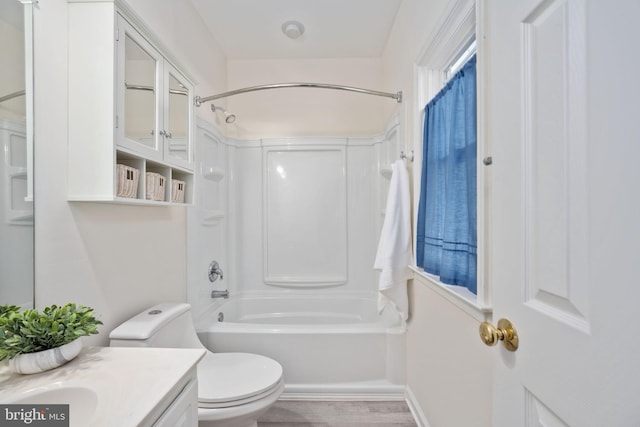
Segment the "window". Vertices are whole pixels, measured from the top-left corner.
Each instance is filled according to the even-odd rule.
[[[437,276],[442,283],[466,287],[473,295],[477,294],[476,276],[477,266],[476,171],[477,136],[476,115],[476,61],[474,56],[459,69],[445,86],[425,107],[421,185],[416,232],[416,264],[427,272]]]
[[[483,3],[472,0],[454,0],[443,17],[433,38],[427,41],[416,61],[416,79],[418,107],[415,111],[414,123],[423,123],[424,110],[421,109],[438,94],[451,78],[467,64],[470,58],[475,56],[478,65],[477,72],[477,120],[476,175],[477,249],[477,284],[475,294],[463,286],[452,286],[442,282],[438,276],[429,273],[419,266],[417,261],[413,268],[421,282],[481,321],[486,319],[486,315],[491,312],[486,277],[488,270],[485,266],[488,244],[486,237],[490,218],[485,213],[486,199],[489,195],[485,180],[486,171],[479,160],[483,159],[486,152],[483,121],[483,92],[482,48],[481,25],[483,13]],[[414,180],[416,192],[414,212],[419,213],[419,196],[422,185],[420,181],[423,165],[420,160],[424,155],[422,145],[424,126],[414,126],[414,149],[417,161],[414,166]],[[417,234],[414,243],[418,249]]]

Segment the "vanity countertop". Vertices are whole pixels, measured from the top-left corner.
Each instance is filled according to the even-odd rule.
[[[191,377],[196,377],[196,364],[205,354],[204,349],[142,348],[120,347],[86,347],[74,360],[58,368],[38,374],[24,375],[12,373],[6,363],[0,366],[0,404],[10,404],[19,400],[21,404],[38,403],[70,403],[70,426],[111,426],[115,427],[149,425],[161,415],[163,410],[183,389]],[[29,401],[29,397],[40,392],[55,392],[44,396],[61,396],[68,390],[79,390],[77,402],[52,401],[48,402]]]

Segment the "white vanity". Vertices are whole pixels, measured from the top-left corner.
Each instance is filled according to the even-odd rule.
[[[6,365],[0,368],[0,404],[69,404],[69,419],[71,427],[93,426],[98,427],[146,426],[163,427],[194,427],[198,425],[197,382],[197,363],[204,355],[204,350],[198,349],[86,347],[75,359],[59,368],[39,374],[25,375],[11,373]]]

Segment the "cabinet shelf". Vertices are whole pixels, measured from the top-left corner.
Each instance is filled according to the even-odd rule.
[[[140,176],[135,197],[114,197],[108,199],[117,203],[150,205],[148,206],[159,205],[193,205],[193,175],[190,171],[161,162],[153,160],[149,160],[126,151],[117,150],[116,159],[116,164],[123,164],[139,170]],[[155,173],[161,175],[165,179],[164,192],[164,196],[162,200],[152,200],[147,197],[149,189],[146,181],[148,172]],[[184,202],[172,202],[173,198],[173,190],[172,181],[175,179],[184,183]]]
[[[69,197],[67,200],[70,202],[95,202],[99,203],[120,204],[133,205],[156,206],[177,206],[178,204],[174,203],[162,201],[156,201],[137,198],[131,198],[119,197],[115,196],[111,198],[107,197],[103,198],[89,198],[85,197],[79,198],[73,198]],[[179,204],[180,205],[190,206],[188,204],[184,204]]]

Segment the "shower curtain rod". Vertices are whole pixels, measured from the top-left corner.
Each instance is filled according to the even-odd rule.
[[[25,90],[21,90],[21,91],[14,92],[4,96],[0,97],[0,103],[26,94],[26,92]]]
[[[126,89],[137,90],[147,91],[151,91],[154,92],[155,88],[151,86],[137,85],[129,84],[125,82],[125,85]],[[184,90],[176,89],[170,89],[169,92],[171,94],[188,95],[188,91]]]
[[[314,83],[280,83],[278,84],[270,84],[248,87],[234,90],[202,98],[198,96],[195,97],[195,105],[199,107],[202,103],[243,93],[269,89],[288,88],[304,87],[315,88],[329,89],[349,91],[395,99],[398,103],[402,103],[402,90],[395,93],[390,93],[366,89],[332,84]]]

